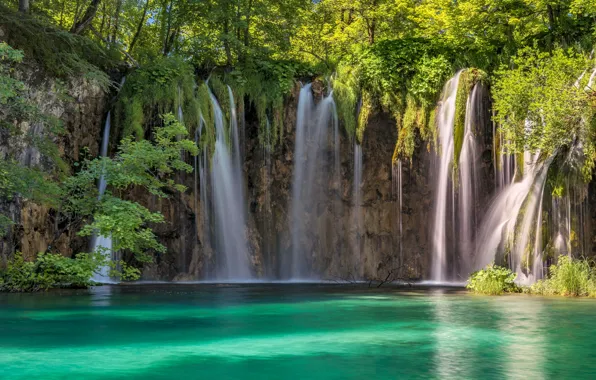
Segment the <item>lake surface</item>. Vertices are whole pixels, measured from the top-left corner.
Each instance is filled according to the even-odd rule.
[[[100,287],[85,291],[62,291],[37,294],[0,294],[0,379],[374,379],[440,378],[445,379],[487,379],[596,378],[596,300],[534,297],[519,295],[496,297],[482,297],[446,289],[369,289],[364,285],[202,285],[139,285]]]

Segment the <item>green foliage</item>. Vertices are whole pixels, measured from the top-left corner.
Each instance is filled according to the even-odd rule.
[[[472,68],[463,70],[460,74],[456,98],[454,122],[454,154],[453,161],[455,168],[458,165],[465,133],[465,126],[468,100],[474,86],[486,80],[486,75],[483,71]]]
[[[436,99],[436,97],[441,88],[452,72],[451,64],[444,55],[438,55],[433,57],[424,56],[416,65],[416,73],[412,78],[410,85],[408,87],[409,92],[417,99],[425,103],[433,103]]]
[[[154,129],[153,141],[144,140],[136,141],[129,136],[122,141],[114,158],[104,157],[84,162],[79,172],[66,180],[61,209],[68,214],[80,216],[87,220],[92,220],[83,227],[79,234],[83,236],[89,236],[96,232],[103,236],[113,236],[113,250],[131,252],[139,262],[151,261],[148,251],[164,252],[165,247],[158,242],[150,226],[151,223],[161,223],[165,220],[161,214],[152,212],[138,203],[123,199],[125,193],[135,188],[143,188],[152,194],[162,198],[168,197],[168,193],[185,191],[185,187],[175,182],[171,177],[178,171],[191,172],[193,168],[180,158],[185,151],[193,155],[199,153],[194,141],[183,138],[189,134],[185,127],[171,114],[163,115],[163,125]],[[105,180],[107,189],[103,196],[99,199],[95,183],[101,179]]]
[[[0,23],[6,36],[5,37],[7,43],[23,51],[26,56],[36,61],[49,75],[65,78],[73,76],[81,76],[94,81],[106,91],[110,84],[109,76],[103,71],[114,67],[118,57],[88,38],[72,34],[53,25],[44,19],[12,11],[4,5],[0,5]]]
[[[17,292],[33,292],[58,287],[67,287],[80,288],[92,285],[91,277],[104,263],[102,256],[82,253],[78,254],[74,259],[68,258],[58,254],[46,253],[39,253],[34,261],[26,261],[19,251],[8,262],[6,268],[0,271],[0,291]]]
[[[184,123],[189,130],[198,127],[200,120],[200,106],[197,102],[194,92],[195,81],[192,66],[178,58],[161,58],[137,70],[128,76],[120,93],[116,109],[116,125],[121,131],[122,138],[134,135],[138,139],[144,138],[146,129],[150,127],[157,115],[168,113],[177,113],[178,106],[182,107],[184,118]]]
[[[559,256],[557,264],[553,264],[549,269],[549,278],[544,280],[539,281],[530,287],[530,292],[534,294],[547,295],[578,296],[585,296],[596,297],[596,271],[594,270],[593,263],[584,259],[574,259],[568,256]]]
[[[333,79],[332,83],[334,99],[336,103],[337,107],[338,116],[349,136],[354,136],[358,125],[357,114],[357,108],[360,97],[361,88],[360,79],[360,73],[358,67],[345,64],[340,64],[337,69],[337,72]]]
[[[475,293],[489,295],[500,295],[504,293],[513,293],[521,291],[515,283],[516,274],[509,269],[504,267],[497,266],[493,264],[489,264],[485,268],[471,274],[466,287]]]
[[[294,89],[297,78],[314,76],[312,68],[308,65],[288,60],[250,59],[223,76],[223,81],[231,86],[234,92],[239,109],[243,112],[244,100],[248,100],[248,105],[254,107],[259,121],[259,140],[261,145],[273,147],[280,143],[283,138],[284,100]],[[222,99],[218,96],[221,104]]]
[[[585,120],[592,120],[595,110],[589,103],[589,94],[584,89],[588,78],[584,78],[576,87],[576,82],[586,65],[585,58],[558,48],[551,53],[543,53],[535,49],[522,49],[514,60],[515,68],[511,69],[504,67],[498,72],[493,88],[494,106],[499,124],[505,140],[510,142],[508,149],[512,152],[534,151],[538,150],[548,156],[564,148],[570,148],[576,139],[587,142],[591,132]]]

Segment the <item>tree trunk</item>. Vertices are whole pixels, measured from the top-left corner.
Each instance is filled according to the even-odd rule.
[[[131,53],[140,35],[142,28],[145,23],[145,21],[148,10],[150,4],[150,0],[147,0],[144,7],[143,14],[140,20],[135,33],[128,49],[128,52]]]
[[[28,0],[19,0],[19,12],[26,13],[30,12],[29,11],[30,5],[30,1]]]
[[[368,28],[368,41],[370,45],[373,45],[375,41],[376,22],[377,21],[373,20],[369,23],[367,20]]]
[[[118,0],[117,3],[115,14],[114,28],[112,33],[111,42],[114,43],[116,42],[119,26],[119,16],[121,11],[122,5],[122,0]],[[109,37],[108,40],[110,40]]]
[[[81,34],[91,23],[96,13],[101,0],[91,0],[91,1],[84,14],[82,18],[74,23],[73,28],[72,26],[71,32],[75,34]]]
[[[168,7],[164,8],[164,22],[166,26],[163,35],[163,55],[166,56],[170,53],[170,47],[169,45],[171,37],[170,35],[172,27],[173,0],[171,0]]]
[[[232,57],[230,45],[229,40],[229,22],[227,18],[224,23],[224,47],[226,55],[227,61],[227,66],[231,67],[232,65]]]

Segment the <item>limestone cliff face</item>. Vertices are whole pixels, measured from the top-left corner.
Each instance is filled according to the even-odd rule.
[[[425,142],[419,141],[412,162],[403,162],[401,176],[401,209],[395,169],[391,163],[397,132],[395,123],[389,115],[377,112],[370,119],[362,141],[363,163],[360,209],[354,203],[354,143],[341,128],[340,170],[341,174],[339,183],[331,176],[320,178],[310,185],[323,189],[324,195],[313,210],[299,210],[302,223],[312,226],[301,244],[307,248],[303,252],[311,277],[326,280],[382,280],[388,278],[428,278],[431,263],[434,189],[436,157]],[[292,250],[290,221],[295,141],[296,113],[299,90],[298,86],[285,102],[283,139],[268,154],[258,142],[258,125],[254,110],[247,109],[243,146],[247,222],[246,233],[252,270],[255,278],[274,279],[282,277],[283,268]],[[218,264],[218,255],[212,241],[212,231],[205,223],[205,212],[209,206],[202,203],[200,193],[205,186],[192,173],[178,175],[178,180],[189,188],[184,194],[171,194],[168,198],[158,199],[136,188],[126,196],[164,215],[168,222],[153,226],[159,239],[167,248],[167,253],[155,256],[154,263],[144,266],[143,280],[203,280],[213,278]],[[32,66],[20,73],[28,85],[29,96],[46,113],[63,121],[64,133],[55,140],[65,161],[71,166],[85,155],[97,157],[107,110],[107,95],[98,87],[82,79],[73,79],[65,83],[46,78]],[[10,202],[0,203],[0,210],[15,220],[15,229],[0,241],[1,259],[20,249],[28,258],[48,248],[67,255],[88,250],[89,241],[76,236],[76,231],[56,218],[57,211],[17,198]],[[480,220],[495,192],[490,138],[486,138],[478,158],[479,170],[478,195],[474,207]],[[0,158],[12,153],[25,165],[49,165],[40,154],[23,140],[11,141],[3,137],[0,141]],[[43,133],[44,125],[25,123],[18,125],[24,136]],[[448,252],[448,263],[457,262],[457,252]],[[362,216],[361,229],[357,229],[354,221],[359,211]],[[323,89],[313,85],[316,99],[320,99]],[[596,204],[593,191],[589,191],[590,205]],[[331,145],[323,156],[334,157]],[[595,207],[591,207],[591,219],[596,221]],[[453,237],[447,236],[447,245],[453,245]],[[490,136],[490,131],[481,131],[483,135]],[[589,242],[594,247],[593,232]]]
[[[341,184],[330,182],[312,184],[324,189],[326,195],[313,213],[304,215],[304,223],[316,223],[315,232],[306,237],[309,249],[304,253],[311,277],[332,280],[383,279],[393,272],[393,277],[422,278],[426,273],[430,256],[429,236],[432,201],[429,173],[431,160],[425,144],[421,143],[412,163],[403,166],[402,210],[399,210],[397,191],[393,182],[391,160],[397,135],[396,125],[387,114],[377,114],[371,118],[363,139],[362,228],[357,232],[354,221],[357,212],[353,200],[354,144],[343,130],[341,137]],[[258,141],[257,122],[248,109],[244,143],[244,170],[246,189],[248,222],[246,232],[254,277],[274,279],[280,278],[285,260],[291,251],[290,220],[290,208],[294,162],[296,112],[299,88],[296,88],[285,104],[283,140],[268,155]],[[144,279],[192,280],[212,278],[217,266],[217,254],[211,243],[212,238],[203,226],[205,205],[201,204],[199,195],[194,193],[194,174],[178,177],[189,188],[186,193],[161,200],[136,192],[132,198],[153,209],[161,211],[169,222],[155,227],[160,240],[168,247],[168,253],[157,257],[155,263],[145,267],[143,274]],[[402,234],[399,233],[399,213],[402,217]],[[315,93],[320,93],[322,89],[314,87]]]
[[[353,203],[354,144],[342,129],[340,157],[341,184],[331,179],[313,184],[325,190],[325,196],[314,213],[304,214],[304,223],[316,223],[315,232],[306,236],[308,249],[304,254],[312,277],[331,280],[384,279],[389,275],[412,278],[424,278],[429,267],[432,194],[431,155],[425,143],[421,143],[411,164],[404,162],[402,176],[402,207],[400,211],[391,160],[397,135],[396,126],[389,115],[375,114],[370,120],[363,139],[363,176],[362,180],[361,231],[356,230],[354,220],[358,209]],[[274,279],[280,277],[284,261],[291,250],[289,220],[294,159],[297,98],[299,90],[298,86],[286,101],[283,140],[267,155],[258,141],[258,123],[251,110],[247,110],[243,146],[248,221],[246,232],[254,277]],[[144,266],[143,280],[195,280],[212,278],[218,264],[209,229],[204,226],[205,207],[195,189],[195,174],[180,174],[178,180],[189,188],[186,192],[159,199],[140,190],[133,190],[126,196],[154,210],[162,212],[168,222],[154,226],[158,238],[168,248],[167,253],[155,257],[154,263]],[[56,138],[62,156],[70,166],[84,155],[97,157],[107,110],[107,95],[91,83],[75,78],[66,83],[44,78],[43,74],[30,67],[23,71],[22,78],[29,86],[29,97],[46,113],[61,119],[65,133]],[[17,250],[29,257],[50,248],[67,255],[87,250],[89,242],[56,221],[57,211],[20,199],[0,205],[15,221],[14,231],[2,241],[1,250],[3,258]],[[44,157],[21,141],[14,145],[4,141],[0,145],[0,153],[4,156],[10,149],[25,165],[43,164]],[[43,125],[20,123],[23,133],[43,133]],[[320,99],[322,88],[315,86],[315,93]],[[398,230],[401,213],[402,233]]]
[[[315,223],[317,232],[306,236],[308,252],[304,252],[312,277],[331,280],[384,279],[394,270],[394,276],[413,278],[422,277],[427,267],[429,251],[428,242],[428,222],[431,200],[428,178],[429,164],[425,150],[421,148],[411,166],[405,165],[402,175],[403,181],[403,210],[399,210],[397,191],[393,188],[391,160],[397,135],[396,125],[387,114],[378,114],[370,119],[362,144],[363,158],[362,202],[360,210],[362,214],[362,230],[357,230],[355,220],[358,210],[353,201],[354,145],[343,131],[341,138],[340,161],[341,183],[337,184],[332,177],[329,182],[309,184],[325,188],[326,195],[313,212],[301,214],[305,223]],[[266,266],[265,274],[271,277],[279,277],[285,256],[291,254],[291,240],[289,228],[289,219],[294,159],[296,97],[287,101],[285,138],[282,144],[272,153],[270,175],[268,179],[264,154],[255,142],[249,142],[246,165],[252,214],[259,229],[263,248],[262,259]],[[400,211],[402,215],[402,241],[400,251],[399,215]],[[266,198],[270,199],[270,212],[266,204]],[[330,149],[327,156],[332,157],[333,153]]]
[[[106,94],[96,85],[82,78],[72,78],[65,82],[47,78],[42,71],[33,65],[25,63],[18,75],[27,86],[27,97],[46,115],[54,117],[60,121],[63,131],[54,140],[63,159],[69,166],[81,159],[83,154],[92,157],[97,156],[105,114]],[[37,252],[44,251],[51,246],[53,250],[69,256],[73,253],[87,250],[85,239],[77,238],[76,232],[66,228],[55,218],[56,212],[45,207],[37,205],[25,199],[17,198],[9,202],[0,203],[0,210],[8,214],[15,223],[13,230],[6,236],[0,240],[0,254],[3,259],[17,250],[22,251],[26,257],[33,257]],[[10,139],[4,135],[0,140],[0,158],[4,159],[9,153],[23,165],[48,167],[52,164],[34,148],[27,143],[27,139],[43,136],[47,127],[42,123],[22,122],[15,126],[21,131],[20,137]]]

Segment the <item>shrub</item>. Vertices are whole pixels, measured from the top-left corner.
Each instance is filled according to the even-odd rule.
[[[519,292],[519,288],[515,283],[516,274],[511,271],[510,269],[492,264],[488,264],[485,268],[471,274],[466,287],[475,293],[490,295],[499,295],[505,293]]]
[[[530,287],[530,292],[534,294],[547,295],[580,296],[587,296],[596,297],[596,275],[588,260],[575,260],[567,256],[559,256],[557,264],[553,264],[550,268],[550,278],[539,281]]]
[[[16,253],[12,259],[8,261],[6,269],[0,272],[0,291],[17,292],[33,292],[56,287],[84,288],[94,284],[91,279],[93,274],[106,261],[99,255],[80,253],[74,258],[65,257],[59,254],[45,253],[39,253],[35,261],[27,261],[23,258],[22,253]]]

